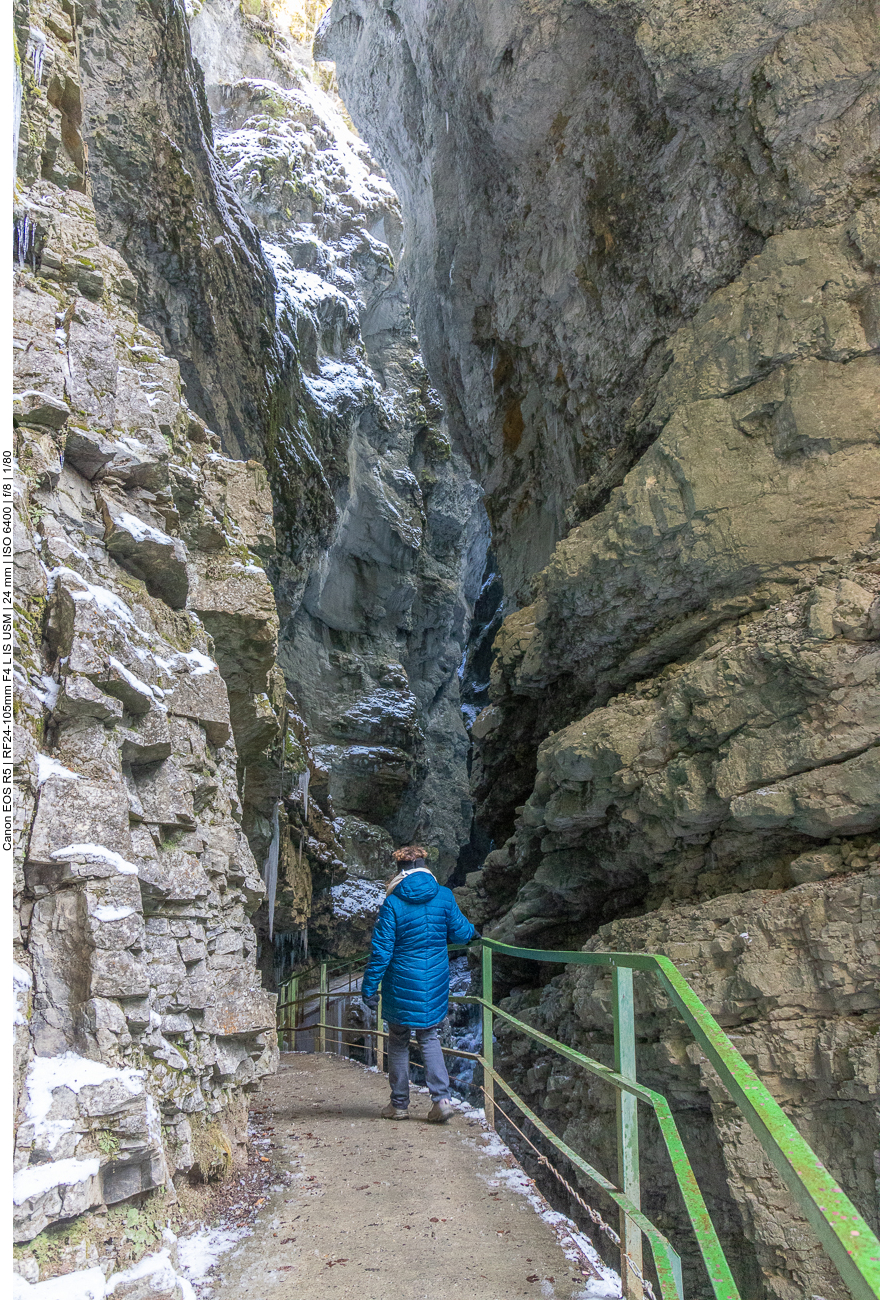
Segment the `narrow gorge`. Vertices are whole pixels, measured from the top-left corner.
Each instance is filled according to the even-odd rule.
[[[313,960],[366,947],[396,846],[416,840],[485,935],[528,947],[666,953],[874,1227],[878,1224],[880,765],[880,17],[874,0],[486,0],[34,0],[15,0],[14,447],[16,477],[15,1268],[22,1293],[59,1274],[99,1272],[115,1300],[190,1300],[168,1225],[195,1190],[233,1176],[244,1158],[249,1097],[277,1067],[274,993]],[[639,1079],[668,1096],[739,1286],[749,1300],[846,1300],[847,1293],[747,1126],[657,986],[636,985]],[[558,1134],[602,1168],[616,1165],[613,1095],[499,1026],[495,1063]],[[610,973],[499,963],[509,1011],[594,1058],[611,1063]],[[641,1160],[644,1212],[680,1245],[687,1296],[710,1296],[659,1135],[646,1126]],[[144,1249],[167,1251],[164,1282],[137,1274]]]

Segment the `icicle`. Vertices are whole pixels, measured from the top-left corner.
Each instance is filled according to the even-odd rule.
[[[303,816],[306,823],[308,820],[310,771],[308,765],[303,772],[299,774],[298,783],[298,787],[300,795],[303,801]]]
[[[43,68],[47,44],[47,39],[44,33],[32,26],[29,31],[29,51],[32,62],[34,76],[38,86],[42,85]]]
[[[35,251],[35,244],[36,224],[28,214],[16,220],[15,227],[16,253],[19,267],[23,269],[29,253]],[[31,260],[35,263],[35,257]]]
[[[445,115],[446,121],[446,132],[448,135],[449,129],[449,116],[447,111]]]
[[[17,158],[19,142],[22,98],[22,85],[20,63],[15,49],[13,55],[14,69],[13,92],[13,179],[17,170]]]
[[[267,897],[269,912],[269,940],[273,939],[274,917],[274,909],[277,886],[280,839],[279,809],[280,805],[276,803],[272,824],[272,837],[267,857],[264,865],[263,878],[267,888]]]

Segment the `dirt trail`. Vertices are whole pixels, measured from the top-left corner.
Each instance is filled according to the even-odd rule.
[[[272,1194],[260,1211],[252,1233],[233,1254],[222,1257],[213,1300],[288,1300],[299,1295],[314,1300],[523,1300],[536,1297],[580,1300],[613,1294],[604,1283],[583,1276],[583,1264],[568,1259],[553,1230],[525,1199],[496,1175],[504,1159],[485,1153],[485,1131],[478,1121],[458,1113],[445,1127],[425,1123],[430,1098],[414,1092],[408,1122],[386,1122],[376,1117],[389,1096],[386,1078],[333,1055],[283,1054],[278,1075],[264,1082],[264,1098],[273,1116],[276,1169],[294,1174],[289,1186]]]

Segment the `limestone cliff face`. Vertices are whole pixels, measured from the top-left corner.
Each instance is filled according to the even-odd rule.
[[[402,199],[419,331],[432,370],[448,399],[453,431],[480,470],[508,592],[522,598],[571,521],[592,514],[669,417],[654,405],[657,384],[669,363],[669,340],[713,291],[730,283],[770,235],[845,222],[875,191],[876,123],[873,86],[876,33],[872,5],[848,0],[757,8],[748,0],[720,7],[593,0],[555,5],[502,0],[487,7],[465,0],[416,6],[343,0],[335,3],[318,37],[319,54],[335,59],[343,95],[360,128],[376,149]],[[744,387],[753,368],[766,374],[774,360],[755,347],[733,386]]]
[[[276,533],[258,548],[274,587],[281,623],[280,667],[236,731],[246,832],[259,864],[265,862],[280,817],[279,953],[303,944],[314,893],[332,919],[331,889],[347,872],[384,872],[392,839],[419,836],[433,847],[442,876],[451,871],[472,819],[455,670],[463,653],[485,545],[484,514],[461,456],[450,448],[438,397],[429,386],[395,264],[401,226],[394,193],[313,79],[310,56],[265,13],[254,18],[232,3],[201,6],[191,25],[175,5],[165,14],[122,3],[85,14],[79,34],[80,128],[101,235],[129,259],[141,314],[179,363],[189,402],[234,456],[253,455],[267,469]],[[224,667],[236,721],[238,655],[269,671],[273,654],[250,642],[245,615]],[[261,938],[270,939],[269,908],[256,919]],[[234,490],[223,507],[233,516],[238,504]]]
[[[334,520],[326,548],[303,582],[294,564],[280,555],[273,569],[284,624],[281,660],[311,735],[315,759],[311,789],[345,816],[344,834],[356,838],[353,819],[367,819],[401,840],[424,834],[437,848],[441,875],[449,875],[469,828],[470,808],[464,768],[466,739],[461,723],[455,671],[461,659],[485,545],[478,490],[449,442],[439,401],[422,363],[398,266],[402,232],[397,199],[365,148],[294,60],[296,51],[279,44],[274,52],[275,80],[242,77],[254,62],[245,43],[236,65],[225,48],[221,55],[212,36],[226,11],[209,1],[193,22],[194,49],[204,65],[218,148],[277,275],[280,330],[296,341],[309,411],[323,438],[322,464],[333,492]]]
[[[251,915],[266,892],[241,823],[236,738],[260,707],[275,660],[278,624],[272,590],[257,553],[273,543],[270,499],[262,466],[224,459],[215,438],[183,400],[178,365],[137,318],[135,280],[123,258],[99,239],[91,197],[63,181],[57,166],[51,179],[37,179],[19,191],[21,256],[15,272],[17,680],[15,747],[18,841],[16,857],[16,1057],[15,1238],[28,1243],[49,1226],[154,1191],[173,1204],[175,1175],[217,1176],[239,1160],[246,1130],[246,1094],[275,1063],[274,999],[260,987]],[[59,42],[49,72],[50,99],[67,50]],[[40,104],[40,86],[30,65],[25,86],[31,109]],[[42,147],[32,111],[24,149]],[[231,675],[229,650],[233,640],[248,646]],[[112,1267],[91,1245],[76,1260]],[[74,1262],[58,1240],[62,1268]]]
[[[798,1128],[858,1204],[871,1215],[876,1198],[875,1173],[867,1156],[876,1144],[878,970],[875,939],[880,876],[863,840],[829,851],[845,877],[802,884],[783,893],[754,889],[603,925],[585,946],[591,949],[666,952],[759,1075],[794,1118]],[[743,1296],[847,1296],[847,1292],[757,1142],[654,980],[635,976],[639,1079],[671,1099],[691,1160]],[[549,1124],[602,1169],[613,1170],[616,1162],[614,1104],[611,1091],[553,1054],[522,1054],[522,1042],[500,1027],[501,1069],[532,1104],[544,1108]],[[582,966],[555,978],[542,991],[517,992],[504,1004],[530,1023],[606,1064],[613,1064],[610,974]],[[643,1205],[650,1217],[680,1244],[693,1295],[710,1295],[659,1134],[648,1121],[641,1132]]]
[[[207,5],[194,23],[195,47],[205,58],[212,117],[183,9],[106,4],[88,11],[35,1],[16,10],[22,93],[16,198],[15,337],[18,850],[16,884],[17,1238],[28,1278],[91,1264],[111,1272],[125,1240],[98,1258],[87,1214],[147,1194],[173,1204],[175,1182],[222,1175],[241,1157],[247,1093],[276,1062],[273,986],[308,950],[364,947],[395,839],[421,838],[447,876],[472,820],[456,671],[465,649],[487,541],[479,491],[447,436],[441,402],[427,380],[397,267],[400,221],[395,194],[312,76],[310,58],[267,19],[253,22],[232,5]],[[225,69],[211,65],[204,31],[227,31]]]
[[[718,925],[767,908],[796,968],[808,968],[830,933],[801,890],[819,880],[828,915],[847,912],[879,850],[877,639],[880,634],[878,277],[877,20],[872,4],[678,6],[594,0],[585,4],[389,4],[336,0],[318,35],[318,54],[334,60],[344,100],[402,198],[408,276],[427,362],[449,406],[450,428],[483,484],[509,612],[496,638],[489,705],[474,719],[473,787],[482,833],[501,844],[469,878],[459,900],[500,937],[545,946],[625,943],[662,948],[685,928],[701,953],[710,951]],[[715,1132],[725,1132],[728,1179],[714,1194],[749,1295],[839,1294],[804,1247],[773,1251],[775,1192],[754,1186],[748,1144],[732,1117],[714,1108]],[[845,1006],[834,1001],[835,973],[825,969],[788,1030],[797,1062],[767,1079],[809,1128],[812,1102],[798,1082],[811,1059],[833,1093],[858,1077],[851,1104],[861,1126],[876,1097],[872,1071],[857,1064],[878,1009],[872,992]],[[811,1135],[865,1211],[870,1144],[838,1150],[833,1119],[817,1121]],[[759,1065],[782,1033],[769,978],[748,994]],[[565,1038],[599,1031],[565,1012],[553,989],[528,995],[538,1017]],[[563,1114],[572,1134],[596,1131],[602,1105],[588,1090],[566,1095]],[[709,1094],[699,1080],[681,1118],[699,1146]],[[706,972],[704,992],[735,1023],[741,1014]],[[868,943],[858,903],[854,947]],[[842,934],[831,958],[849,964]]]

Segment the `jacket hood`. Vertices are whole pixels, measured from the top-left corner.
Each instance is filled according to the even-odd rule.
[[[440,887],[435,878],[426,869],[420,869],[408,874],[393,891],[393,894],[410,903],[425,903],[434,898]]]

